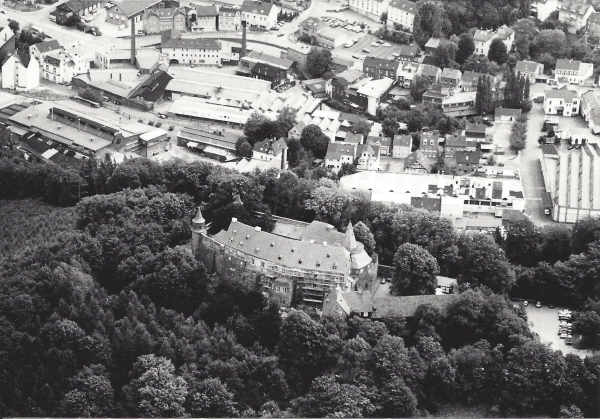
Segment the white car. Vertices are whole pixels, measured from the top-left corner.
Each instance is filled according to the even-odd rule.
[[[382,44],[384,47],[391,47],[391,44],[387,42],[386,42]]]
[[[378,47],[380,45],[376,42],[372,42],[370,45],[374,47]]]

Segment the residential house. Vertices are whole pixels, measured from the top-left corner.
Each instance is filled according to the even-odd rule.
[[[218,9],[219,16],[218,17],[218,23],[217,27],[219,31],[238,31],[241,26],[241,10],[237,8],[223,6]]]
[[[466,71],[462,74],[462,78],[459,85],[460,89],[464,92],[472,92],[477,90],[477,86],[480,78],[483,74],[478,72],[470,71]]]
[[[348,4],[350,9],[360,14],[364,15],[373,20],[378,21],[380,20],[382,13],[388,11],[389,4],[390,0],[349,0]]]
[[[296,66],[299,73],[304,73],[306,69],[307,60],[308,54],[312,47],[306,44],[302,43],[295,43],[288,46],[287,51],[286,58],[296,63]]]
[[[42,74],[44,79],[53,82],[61,84],[70,84],[73,78],[77,75],[87,73],[90,68],[89,62],[82,52],[70,52],[59,50],[61,51],[50,52],[45,55],[44,61],[42,64],[43,70]]]
[[[392,142],[392,139],[388,137],[374,136],[368,136],[366,143],[371,145],[375,145],[379,147],[381,156],[386,156],[390,155],[391,146]]]
[[[423,155],[432,160],[436,162],[439,156],[443,151],[444,138],[440,136],[438,129],[433,131],[427,131],[421,133],[421,140],[419,148]]]
[[[379,146],[375,145],[367,144],[361,144],[357,146],[357,157],[358,163],[357,168],[360,170],[367,170],[376,171],[380,170],[380,150]]]
[[[515,34],[513,30],[505,25],[503,26],[494,31],[495,30],[489,30],[477,29],[474,34],[475,52],[477,54],[487,56],[492,42],[495,39],[501,39],[507,48],[507,51],[511,51],[513,46]]]
[[[16,48],[16,44],[15,35],[8,25],[0,31],[0,54],[3,54],[6,58],[14,52]]]
[[[584,63],[578,60],[558,59],[556,63],[555,72],[555,81],[559,82],[563,78],[572,84],[582,84],[593,76],[593,63]]]
[[[388,22],[400,26],[404,30],[413,33],[413,25],[414,19],[418,11],[418,7],[416,3],[408,0],[391,0],[389,4],[388,13]]]
[[[591,4],[578,0],[565,0],[560,7],[558,17],[558,21],[567,25],[567,29],[570,33],[574,33],[581,29],[586,27],[589,18],[594,11],[594,9]]]
[[[296,64],[291,60],[257,52],[252,50],[249,54],[240,59],[238,70],[241,73],[247,74],[248,76],[255,77],[255,73],[253,73],[252,69],[256,63],[262,63],[274,68],[285,71],[286,77],[290,75],[296,68]]]
[[[330,66],[332,72],[337,73],[339,73],[354,67],[354,60],[352,59],[346,59],[341,57],[335,56],[333,56],[332,59]]]
[[[581,95],[581,114],[584,119],[588,124],[589,129],[595,134],[600,133],[600,101],[593,90],[590,90]]]
[[[277,140],[273,139],[265,139],[254,144],[252,158],[261,160],[262,161],[267,161],[280,160],[281,162],[280,168],[285,171],[288,167],[287,156],[287,150],[288,148],[284,137]]]
[[[586,29],[586,34],[589,36],[600,36],[600,13],[594,12],[593,12],[588,19]]]
[[[417,62],[419,58],[419,54],[420,50],[418,44],[413,44],[409,45],[401,45],[398,53],[397,59],[404,62],[408,61]]]
[[[544,99],[543,106],[545,114],[549,115],[575,116],[579,114],[580,105],[580,101],[578,93],[572,90],[567,89],[566,86],[564,88],[547,90],[544,93]]]
[[[431,84],[435,84],[439,82],[441,77],[442,70],[438,67],[431,65],[425,64],[420,66],[417,75],[418,75],[428,80]]]
[[[349,144],[362,145],[364,140],[364,135],[361,133],[349,131],[345,132],[345,137],[343,142]]]
[[[261,62],[257,62],[252,66],[251,71],[252,77],[257,79],[269,81],[272,89],[284,83],[287,79],[287,74],[286,70],[269,64]]]
[[[402,62],[402,67],[398,75],[398,81],[399,85],[405,88],[409,88],[411,84],[418,72],[420,66],[418,63],[407,61]]]
[[[161,8],[155,9],[146,10],[144,14],[144,31],[148,34],[158,34],[165,31],[174,30],[181,32],[186,30],[186,15],[184,9],[174,8]]]
[[[432,54],[436,51],[440,44],[440,42],[444,39],[431,37],[427,42],[424,47],[426,53],[428,54]]]
[[[395,81],[398,77],[398,74],[402,65],[401,63],[395,60],[391,59],[380,58],[372,56],[367,56],[363,63],[363,73],[368,77],[375,79],[379,79],[387,77]]]
[[[105,1],[101,0],[69,0],[57,6],[54,10],[50,12],[50,19],[60,25],[64,25],[70,17],[74,15],[83,16],[90,13],[94,10],[101,8],[104,5]]]
[[[453,167],[455,173],[460,175],[465,174],[471,172],[480,166],[480,162],[482,155],[481,151],[457,151],[455,157],[455,164]]]
[[[216,31],[218,27],[219,15],[219,11],[215,5],[196,5],[196,20],[191,26],[191,30],[194,32],[202,31],[206,32],[211,31]]]
[[[304,36],[313,37],[316,42],[317,32],[320,30],[329,26],[327,23],[315,17],[310,17],[299,23],[300,30],[300,34]]]
[[[530,84],[534,84],[539,76],[543,74],[544,68],[544,64],[532,61],[522,60],[516,62],[515,69],[515,73],[519,76],[524,76],[529,78]]]
[[[467,143],[466,135],[462,134],[450,134],[446,136],[444,144],[444,163],[449,167],[454,167],[456,164],[456,156],[458,152],[470,150],[470,151],[475,150],[474,146]]]
[[[465,126],[465,136],[468,142],[474,142],[479,143],[486,142],[486,127],[484,124],[467,122]]]
[[[444,113],[449,116],[457,117],[472,116],[477,115],[475,108],[476,92],[457,92],[442,99],[442,109]]]
[[[444,99],[454,94],[455,87],[451,84],[438,83],[433,85],[423,94],[422,101],[425,103],[430,103],[435,106],[441,107]]]
[[[363,79],[368,81],[357,90],[356,100],[356,104],[365,108],[369,114],[374,115],[382,100],[387,100],[389,92],[394,84],[394,80],[384,77],[384,78],[373,80],[369,78]]]
[[[339,102],[342,102],[348,98],[348,87],[358,81],[365,77],[364,73],[359,70],[355,69],[348,69],[334,76],[331,82],[332,89],[331,92],[331,98]]]
[[[441,276],[437,276],[436,295],[445,294],[453,294],[458,293],[458,284],[457,279]]]
[[[393,141],[392,158],[406,158],[412,151],[413,139],[411,134],[398,134],[394,136]]]
[[[495,113],[495,122],[515,122],[520,115],[522,114],[522,110],[520,109],[500,108],[496,108]]]
[[[157,8],[161,1],[162,0],[124,0],[123,2],[115,4],[107,10],[107,15],[106,22],[121,26],[129,27],[130,21],[131,19],[135,24],[143,22],[143,16],[147,9]]]
[[[343,164],[353,164],[356,158],[356,150],[357,146],[354,144],[350,144],[333,142],[328,144],[327,152],[325,158],[325,167],[335,173],[337,173],[341,168]]]
[[[327,80],[320,78],[315,79],[307,80],[302,82],[304,87],[309,90],[314,98],[328,98],[329,96],[326,88],[327,84]]]
[[[417,173],[426,174],[431,173],[434,167],[435,167],[436,161],[428,157],[424,152],[420,149],[411,153],[405,158],[404,163],[404,171],[410,173]]]
[[[241,19],[247,22],[247,24],[251,30],[269,30],[274,27],[277,22],[277,17],[279,9],[274,3],[263,1],[244,0],[241,7]]]
[[[39,65],[35,57],[15,49],[13,54],[2,64],[2,89],[14,89],[18,91],[27,91],[38,87],[40,82]]]
[[[161,51],[168,59],[171,63],[190,64],[207,66],[208,65],[216,66],[221,64],[221,57],[222,47],[221,43],[214,39],[206,38],[172,38],[166,34],[162,34]]]
[[[447,67],[442,71],[441,76],[441,83],[449,84],[455,86],[459,84],[461,80],[462,74],[459,69],[454,69]]]
[[[42,42],[29,46],[29,53],[38,60],[39,63],[43,63],[46,54],[63,49],[63,47],[59,44],[57,40],[53,39],[46,41]],[[0,34],[1,37],[1,31]]]

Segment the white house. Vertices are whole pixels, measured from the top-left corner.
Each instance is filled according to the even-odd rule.
[[[360,170],[380,170],[380,147],[376,145],[368,144],[359,144],[357,148],[357,153],[358,163],[357,168]]]
[[[504,25],[495,31],[489,30],[483,30],[477,29],[474,35],[475,53],[478,54],[487,56],[492,42],[495,39],[501,39],[507,48],[507,51],[511,51],[513,46],[515,33],[514,30]]]
[[[338,143],[329,143],[325,159],[325,167],[336,173],[340,170],[343,164],[353,164],[356,157],[356,144]]]
[[[405,135],[395,135],[393,139],[392,158],[406,158],[412,151],[413,139],[411,134],[407,134]]]
[[[535,83],[537,77],[543,74],[544,68],[544,64],[532,61],[522,60],[517,62],[515,66],[515,73],[520,76],[524,76],[529,78],[530,84]]]
[[[277,22],[277,17],[279,10],[277,6],[270,2],[264,1],[260,1],[244,0],[241,9],[241,14],[242,20],[245,20],[250,29],[259,30],[268,30],[274,27]]]
[[[581,95],[581,114],[584,119],[588,124],[589,129],[595,134],[600,133],[600,101],[593,90],[590,90]]]
[[[575,116],[579,114],[580,104],[579,96],[577,92],[567,89],[566,86],[560,89],[556,89],[546,90],[544,93],[544,101],[543,105],[545,114],[550,115]]]
[[[30,55],[34,56],[39,63],[43,63],[46,54],[63,49],[57,40],[52,39],[47,41],[41,42],[30,46],[29,51]]]
[[[78,52],[69,53],[61,50],[45,54],[44,62],[42,63],[43,73],[42,71],[43,77],[46,80],[62,84],[68,84],[76,75],[87,73],[90,67],[89,62],[82,53]]]
[[[26,91],[38,87],[40,82],[40,78],[39,65],[36,59],[28,54],[16,50],[5,62],[2,67],[2,89],[13,89],[22,91]]]
[[[417,4],[408,0],[392,0],[389,5],[388,12],[388,22],[399,25],[407,31],[409,32],[413,32],[413,22],[418,10]]]
[[[558,18],[559,22],[566,24],[569,32],[574,33],[579,30],[586,27],[589,18],[594,11],[594,9],[591,4],[578,0],[565,0],[559,9],[559,14]]]
[[[387,77],[382,77],[384,78],[369,81],[363,85],[357,90],[357,94],[360,99],[361,103],[366,103],[367,112],[372,115],[376,115],[377,108],[378,108],[382,98],[387,99],[387,96],[395,81]]]
[[[390,0],[349,0],[349,5],[350,9],[367,17],[376,21],[380,21],[381,16],[384,12],[388,11]]]
[[[222,47],[221,43],[213,39],[193,38],[171,38],[164,39],[161,45],[161,52],[167,56],[170,62],[184,63],[207,66],[208,65],[217,65],[221,64],[221,53]]]
[[[578,60],[558,59],[555,68],[555,81],[559,82],[561,79],[565,79],[572,84],[581,84],[585,81],[593,76],[593,64],[589,63],[584,63]]]

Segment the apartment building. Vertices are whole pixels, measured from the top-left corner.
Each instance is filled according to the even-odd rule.
[[[42,65],[43,73],[42,77],[46,80],[61,84],[69,84],[75,76],[89,72],[90,67],[89,62],[83,53],[77,52],[56,51],[46,54]]]
[[[574,33],[581,29],[586,27],[589,18],[595,10],[592,5],[583,1],[575,0],[565,0],[560,7],[558,19],[560,23],[565,23],[569,32]]]
[[[241,25],[241,10],[236,8],[228,7],[220,7],[218,11],[218,31],[236,31],[240,29]]]
[[[401,26],[404,30],[413,33],[413,24],[415,17],[418,12],[418,8],[416,3],[408,0],[392,0],[389,5],[388,12],[388,22]]]
[[[524,76],[530,79],[529,80],[530,84],[534,84],[539,76],[543,74],[544,68],[544,64],[526,60],[522,60],[516,62],[515,69],[515,73],[519,76]]]
[[[249,29],[254,30],[269,30],[274,27],[277,22],[277,16],[280,9],[273,3],[265,1],[260,1],[244,0],[244,1],[241,7],[241,18],[246,21]]]
[[[511,51],[514,43],[515,31],[503,24],[503,26],[494,31],[495,30],[489,30],[477,29],[474,35],[475,53],[486,56],[488,55],[491,44],[494,39],[501,39],[507,48],[507,51]]]
[[[185,11],[179,8],[160,8],[158,9],[149,9],[144,12],[144,29],[147,34],[158,34],[162,32],[171,30],[182,31],[186,31],[186,16]]]
[[[394,158],[405,158],[412,152],[413,140],[412,135],[408,134],[398,134],[393,137],[392,156]]]
[[[189,64],[202,65],[206,66],[211,65],[215,66],[221,64],[221,56],[222,48],[221,43],[213,39],[195,38],[197,39],[163,37],[161,48],[162,53],[168,57],[169,61],[184,64]]]
[[[387,77],[395,81],[398,77],[399,72],[403,64],[393,59],[388,59],[371,56],[367,56],[363,63],[363,73],[368,77],[375,79],[379,79]]]
[[[544,101],[543,106],[545,114],[549,115],[576,116],[579,114],[580,106],[580,100],[577,92],[567,89],[565,85],[564,88],[547,90],[544,93]]]
[[[593,76],[593,63],[585,63],[578,60],[562,59],[558,59],[555,68],[555,81],[558,82],[565,81],[571,84],[582,84]]]

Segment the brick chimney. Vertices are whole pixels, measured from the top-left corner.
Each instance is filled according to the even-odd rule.
[[[242,27],[242,44],[241,51],[239,55],[240,60],[244,57],[246,56],[247,43],[246,38],[246,28],[247,22],[244,20],[241,21]]]

